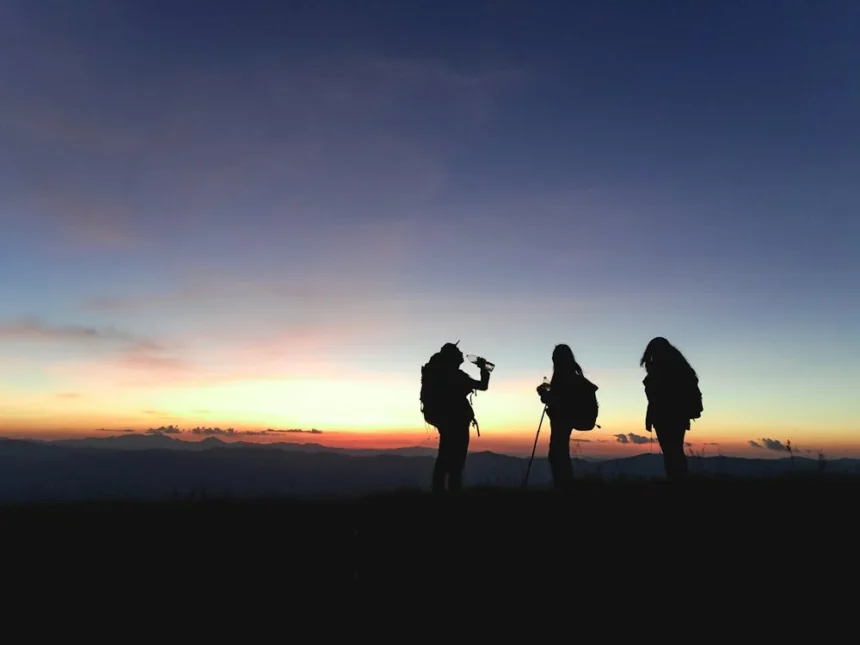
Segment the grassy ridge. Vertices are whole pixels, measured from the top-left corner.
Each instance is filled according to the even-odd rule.
[[[138,503],[132,502],[18,506],[0,509],[7,545],[21,556],[9,565],[10,575],[25,561],[30,576],[35,565],[54,578],[99,580],[101,585],[162,584],[165,578],[184,591],[236,585],[319,583],[352,586],[382,582],[416,586],[465,577],[474,584],[548,583],[558,578],[583,577],[593,585],[640,584],[684,573],[691,567],[707,571],[708,584],[738,584],[751,570],[771,581],[786,574],[785,563],[811,557],[821,567],[845,567],[857,541],[853,508],[860,488],[860,477],[784,477],[757,480],[694,478],[680,487],[663,482],[581,481],[578,492],[566,496],[543,490],[473,489],[458,497],[438,499],[422,491],[406,491],[351,501],[215,500]]]

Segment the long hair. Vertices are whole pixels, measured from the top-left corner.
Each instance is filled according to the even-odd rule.
[[[657,373],[664,374],[687,374],[697,378],[696,372],[680,351],[664,337],[654,337],[648,344],[640,360],[640,367],[644,367],[649,375]]]
[[[567,382],[568,383],[572,381],[577,377],[583,377],[583,370],[576,360],[574,354],[569,346],[565,344],[558,344],[554,349],[552,356],[553,368],[553,374],[551,384]]]

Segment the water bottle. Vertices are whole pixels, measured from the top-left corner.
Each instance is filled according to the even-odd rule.
[[[542,400],[543,400],[545,396],[549,393],[550,389],[550,381],[545,375],[541,384],[538,386],[537,391]]]
[[[470,362],[477,365],[481,361],[483,360],[485,365],[488,372],[492,372],[495,366],[494,364],[474,354],[469,354],[464,357]]]

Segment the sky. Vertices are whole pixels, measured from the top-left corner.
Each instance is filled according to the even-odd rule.
[[[233,428],[252,437],[363,446],[432,445],[436,437],[419,410],[420,366],[447,340],[496,363],[489,389],[473,398],[482,436],[473,435],[471,449],[529,453],[542,408],[534,389],[550,371],[554,344],[567,342],[598,389],[601,429],[577,434],[576,450],[587,456],[635,454],[649,448],[640,356],[650,338],[664,335],[683,352],[699,374],[705,410],[687,437],[694,452],[785,457],[785,442],[804,452],[860,457],[860,297],[860,81],[860,6],[855,2],[551,2],[475,1],[271,2],[3,0],[0,6],[0,267],[5,275],[0,302],[0,435],[52,438],[164,427]],[[264,432],[287,429],[320,430],[316,434]]]

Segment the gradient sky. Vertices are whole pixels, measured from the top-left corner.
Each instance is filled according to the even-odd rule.
[[[111,1],[4,0],[0,5],[0,267],[6,276],[0,308],[0,431],[7,436],[54,436],[167,425],[323,430],[309,440],[342,445],[433,445],[418,405],[419,366],[447,340],[497,363],[489,391],[473,400],[483,430],[472,450],[529,451],[542,407],[533,389],[550,370],[553,344],[566,341],[599,389],[602,429],[580,436],[584,455],[641,452],[645,403],[638,360],[649,338],[663,334],[682,350],[700,374],[705,410],[688,438],[695,450],[776,457],[786,439],[802,450],[859,456],[860,274],[860,2],[337,2]]]

